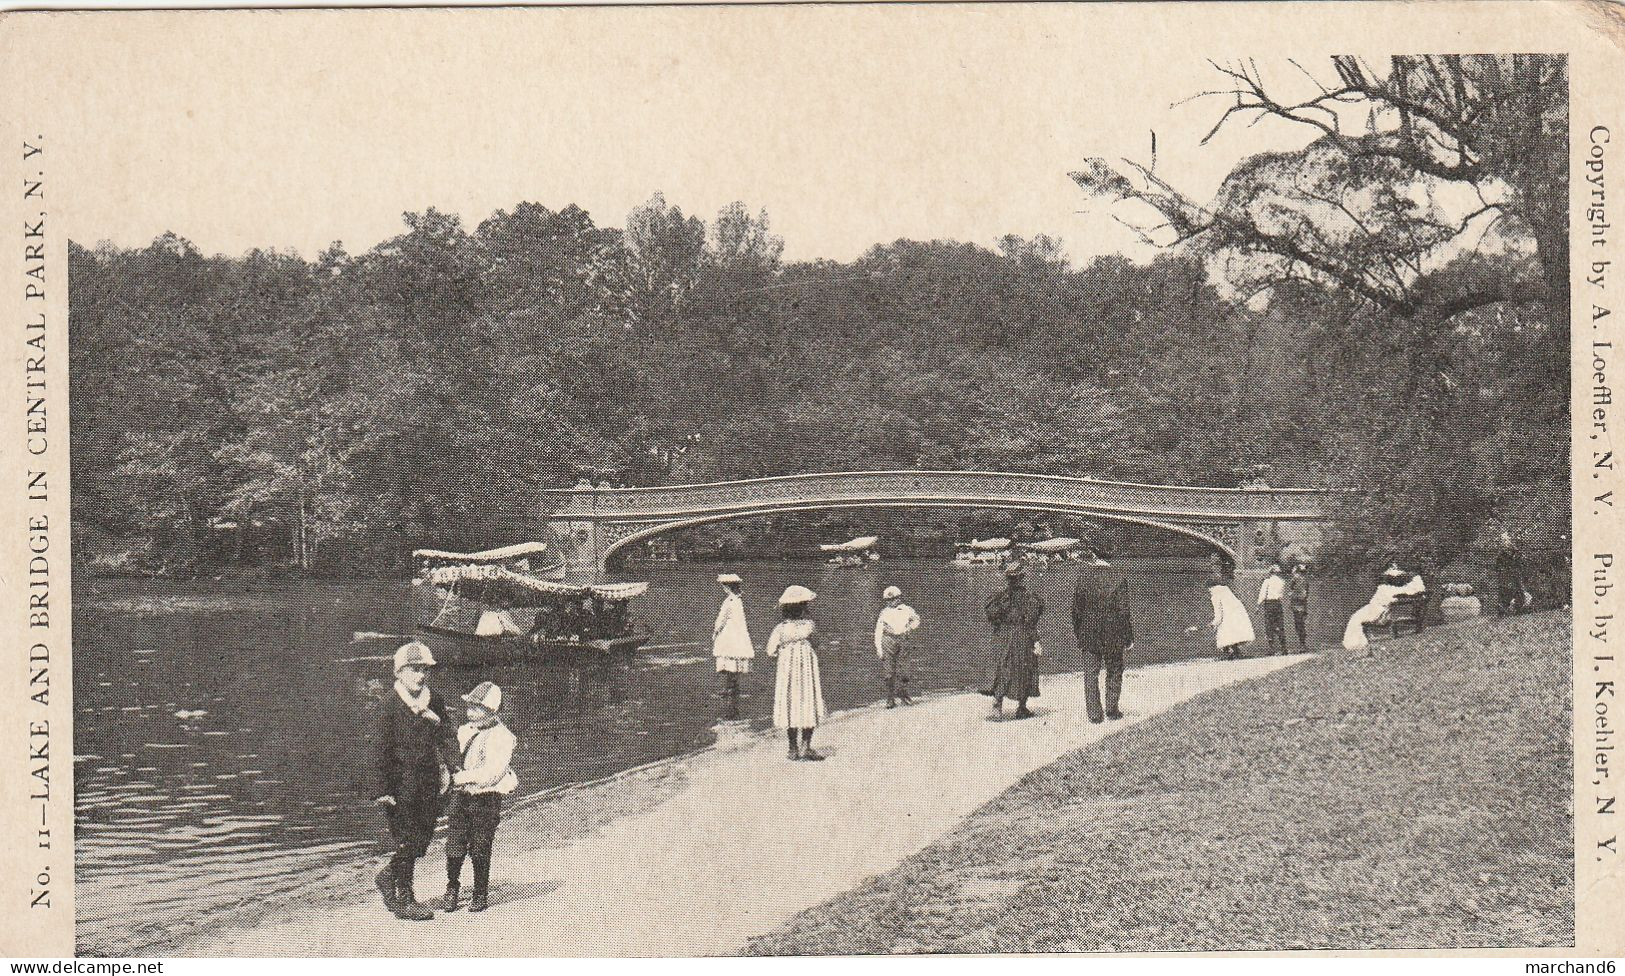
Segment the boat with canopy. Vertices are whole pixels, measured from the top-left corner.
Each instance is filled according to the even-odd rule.
[[[1057,537],[1034,542],[1021,544],[1023,548],[1034,552],[1049,553],[1064,552],[1078,547],[1082,544],[1079,539],[1068,537]]]
[[[862,565],[867,562],[879,562],[879,554],[873,548],[879,540],[879,536],[868,535],[857,537],[844,543],[820,544],[820,550],[833,555],[826,561],[831,565],[844,565],[853,566]]]
[[[964,566],[987,565],[996,565],[1003,562],[1007,557],[1012,542],[1008,538],[997,537],[989,539],[955,543],[956,552],[952,564]]]
[[[857,537],[845,543],[825,544],[820,545],[821,551],[846,553],[855,552],[863,552],[873,547],[878,541],[878,536],[868,535]]]
[[[545,543],[524,543],[475,553],[422,549],[413,553],[418,565],[416,586],[425,593],[418,628],[424,632],[452,640],[445,654],[449,664],[476,664],[574,652],[628,652],[638,649],[648,639],[634,630],[629,603],[647,591],[647,582],[575,584],[544,578],[529,569],[530,561],[545,553]],[[547,573],[560,567],[556,565],[542,570]]]
[[[1083,558],[1083,545],[1080,539],[1069,537],[1057,537],[1029,543],[1022,543],[1020,547],[1024,550],[1045,561],[1077,561]]]
[[[413,558],[420,565],[514,564],[518,568],[526,568],[530,559],[544,555],[547,547],[543,542],[523,542],[498,548],[468,553],[431,549],[419,549],[414,551]]]

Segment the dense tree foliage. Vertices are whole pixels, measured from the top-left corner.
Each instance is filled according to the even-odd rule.
[[[1339,58],[1340,83],[1291,105],[1268,96],[1254,68],[1230,70],[1241,109],[1299,119],[1319,134],[1304,150],[1244,161],[1212,205],[1195,205],[1143,166],[1124,173],[1096,160],[1076,177],[1087,189],[1150,207],[1173,232],[1170,252],[1147,264],[1110,256],[1073,268],[1057,240],[1004,237],[995,250],[956,241],[892,241],[848,262],[786,263],[766,215],[735,202],[706,223],[655,194],[612,230],[581,209],[522,203],[469,228],[436,209],[404,215],[404,232],[357,256],[336,244],[313,260],[274,251],[210,258],[172,233],[141,249],[71,248],[74,507],[83,556],[137,549],[172,567],[252,559],[301,566],[399,570],[413,545],[467,548],[531,535],[539,516],[537,489],[571,484],[589,467],[625,484],[654,484],[824,470],[899,467],[1014,470],[1226,487],[1249,481],[1356,489],[1339,550],[1359,559],[1398,555],[1438,565],[1470,556],[1503,524],[1540,543],[1568,526],[1566,252],[1562,248],[1564,86],[1552,59],[1397,59],[1387,76]],[[1314,105],[1374,105],[1363,131],[1348,136]],[[1442,203],[1438,181],[1472,188],[1465,216]],[[732,526],[712,537],[742,545],[762,527]]]
[[[1291,124],[1310,138],[1302,149],[1255,155],[1234,168],[1213,200],[1201,203],[1162,177],[1151,162],[1089,160],[1072,177],[1087,193],[1123,204],[1122,219],[1158,243],[1207,258],[1237,293],[1319,292],[1318,305],[1300,306],[1299,322],[1322,333],[1323,366],[1364,389],[1346,391],[1362,406],[1334,436],[1354,478],[1340,550],[1364,558],[1392,549],[1408,559],[1439,560],[1482,549],[1505,528],[1553,559],[1566,547],[1569,521],[1568,394],[1568,81],[1563,55],[1492,56],[1397,56],[1379,67],[1356,57],[1334,57],[1323,71],[1291,62],[1266,69],[1251,61],[1215,67],[1222,84],[1208,95],[1223,100],[1210,136],[1233,122]]]

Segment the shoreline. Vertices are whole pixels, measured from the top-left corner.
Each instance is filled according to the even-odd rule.
[[[493,870],[492,909],[483,915],[442,914],[428,923],[401,922],[385,913],[370,885],[381,856],[334,870],[317,890],[207,919],[193,929],[118,947],[81,943],[81,953],[145,951],[168,955],[708,955],[734,953],[795,915],[884,872],[953,829],[963,818],[1035,770],[1195,696],[1313,658],[1313,654],[1151,664],[1125,672],[1125,720],[1092,726],[1082,712],[1081,674],[1047,675],[1031,721],[988,722],[985,696],[948,691],[892,711],[876,704],[835,713],[819,731],[818,745],[831,759],[821,764],[787,763],[778,731],[747,730],[699,750],[524,798],[505,811]],[[439,841],[418,865],[418,896],[425,901],[441,891],[444,873]],[[794,836],[818,824],[860,826],[856,836],[802,850]]]
[[[811,909],[747,947],[759,955],[1460,949],[1574,945],[1576,901],[1572,742],[1571,620],[1567,613],[1540,613],[1504,619],[1480,618],[1348,651],[1339,648],[1250,682],[1220,689],[1093,748],[1073,752],[1017,784],[901,865]]]
[[[126,706],[140,706],[141,731],[115,734],[100,710],[76,747],[107,762],[75,763],[86,796],[97,798],[82,820],[92,842],[82,846],[79,945],[95,952],[117,952],[123,945],[172,941],[167,925],[188,936],[225,918],[262,918],[289,902],[328,903],[346,871],[362,892],[371,886],[351,865],[384,851],[382,819],[360,791],[366,757],[355,745],[368,730],[366,716],[347,704],[375,693],[390,631],[409,639],[411,614],[390,586],[359,588],[298,584],[293,589],[252,594],[243,613],[221,618],[183,614],[176,620],[212,634],[205,645],[171,639],[165,623],[88,611],[76,658],[86,700],[115,716]],[[515,764],[526,797],[595,782],[708,747],[736,730],[715,727],[727,705],[715,703],[711,663],[699,647],[639,654],[606,666],[544,661],[495,673],[447,668],[442,689],[458,692],[488,677],[514,691],[514,725],[525,745]],[[988,669],[979,614],[985,581],[977,571],[934,573],[932,567],[906,563],[888,572],[938,602],[923,609],[934,625],[921,648],[918,687],[940,694],[976,687]],[[865,602],[880,581],[876,574],[832,571],[824,575],[824,597],[845,601],[825,619],[833,658],[826,659],[826,696],[839,711],[869,707],[886,692],[867,646],[873,623]],[[1167,621],[1207,611],[1205,595],[1185,590],[1184,565],[1168,570],[1158,563],[1145,572],[1145,640],[1129,657],[1131,671],[1171,659],[1201,659],[1213,655],[1211,636],[1186,634]],[[264,632],[294,618],[303,622],[276,653],[299,669],[299,691],[308,695],[316,722],[295,722],[253,704],[281,685],[264,679],[277,668],[250,668],[251,676],[227,677],[214,661],[253,651]],[[687,567],[649,612],[666,627],[656,640],[682,640],[711,623],[698,600],[670,596],[714,587],[711,575]],[[127,789],[162,821],[171,854],[148,851],[138,832],[118,847],[121,810],[111,805]],[[1045,621],[1046,670],[1079,668],[1063,612]],[[740,713],[759,731],[768,720],[772,690],[770,673],[752,683]],[[249,821],[245,830],[195,836],[191,822],[216,813]],[[196,743],[199,756],[154,749],[158,762],[118,741],[138,733],[140,743]],[[1045,599],[1062,609],[1070,595],[1070,573],[1056,568]],[[209,793],[210,805],[189,811],[166,801],[184,790]],[[139,688],[104,681],[127,662],[136,663]],[[174,722],[169,715],[182,707],[209,709],[207,720]],[[299,753],[322,753],[320,768],[301,768]],[[1329,612],[1346,594],[1329,586],[1323,603]],[[171,688],[196,681],[182,701]],[[227,597],[221,605],[242,608],[245,597]],[[288,749],[282,734],[294,736],[305,748]]]

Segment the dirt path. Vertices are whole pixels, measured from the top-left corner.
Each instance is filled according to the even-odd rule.
[[[782,737],[757,736],[680,760],[683,775],[660,778],[662,795],[572,842],[551,845],[537,838],[560,833],[546,818],[565,814],[544,804],[519,811],[499,830],[491,909],[482,914],[442,913],[429,923],[402,922],[387,914],[376,897],[288,910],[247,929],[215,931],[174,949],[178,955],[503,956],[625,956],[730,954],[801,912],[896,866],[1026,775],[1063,755],[1207,690],[1274,671],[1303,659],[1295,656],[1226,661],[1200,661],[1130,670],[1125,677],[1125,720],[1097,725],[1086,721],[1079,675],[1047,676],[1032,720],[988,722],[988,699],[969,693],[933,699],[913,708],[863,709],[841,714],[817,731],[816,746],[829,757],[822,763],[788,762]],[[443,861],[433,853],[418,865],[418,894],[425,899],[443,889]],[[533,832],[527,817],[542,821]]]

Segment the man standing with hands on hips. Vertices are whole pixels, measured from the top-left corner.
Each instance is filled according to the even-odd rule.
[[[1092,553],[1091,563],[1080,571],[1073,601],[1072,614],[1074,632],[1084,664],[1086,706],[1090,722],[1099,723],[1108,718],[1115,720],[1123,717],[1119,707],[1126,652],[1133,648],[1133,631],[1126,580],[1097,553]],[[1104,710],[1102,706],[1099,676],[1103,668],[1106,673]]]
[[[886,670],[888,697],[887,708],[895,708],[899,697],[905,705],[915,704],[908,692],[907,658],[912,634],[922,623],[915,610],[903,602],[900,588],[889,585],[882,594],[887,604],[879,613],[875,629],[875,646],[877,654]]]

